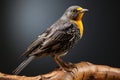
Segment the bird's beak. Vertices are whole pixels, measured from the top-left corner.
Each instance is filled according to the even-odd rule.
[[[88,9],[82,9],[81,12],[83,13],[88,11]]]

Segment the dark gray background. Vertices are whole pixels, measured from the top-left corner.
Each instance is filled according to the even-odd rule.
[[[19,56],[35,38],[41,33],[48,27],[52,24],[59,18],[61,17],[64,12],[69,6],[74,5],[78,5],[89,9],[89,12],[85,14],[83,18],[84,28],[84,34],[82,40],[72,49],[70,51],[63,59],[65,60],[63,61],[70,62],[68,61],[75,63],[82,61],[88,61],[93,63],[98,64],[108,65],[114,67],[120,67],[120,51],[119,44],[120,46],[119,37],[120,39],[119,32],[119,21],[118,17],[119,17],[118,13],[119,11],[117,3],[115,0],[114,1],[108,0],[110,1],[100,0],[1,0],[0,3],[1,8],[0,11],[0,63],[0,71],[2,72],[11,74],[12,70],[14,70],[23,60],[23,58],[19,59],[18,58]],[[24,69],[20,75],[36,75],[46,73],[53,70],[56,66],[56,65],[52,59],[53,58],[47,57],[43,57],[45,58],[38,59],[33,61]]]

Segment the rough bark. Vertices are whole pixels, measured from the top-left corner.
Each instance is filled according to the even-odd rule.
[[[63,70],[55,70],[49,73],[45,74],[32,77],[23,76],[13,75],[0,73],[0,80],[120,80],[120,68],[114,68],[109,66],[101,65],[97,65],[87,62],[82,62],[75,64],[76,66],[76,68],[71,69],[71,72],[67,72]]]

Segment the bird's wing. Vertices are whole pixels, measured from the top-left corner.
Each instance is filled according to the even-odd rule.
[[[59,21],[57,22],[50,27],[44,32],[39,36],[41,37],[39,37],[34,41],[32,42],[30,46],[29,45],[27,49],[22,55],[22,56],[25,55],[29,55],[40,54],[41,52],[41,54],[48,51],[49,49],[59,44],[59,42],[68,41],[74,36],[71,34],[71,33],[73,26],[73,24],[68,22],[65,22]]]
[[[55,35],[53,35],[47,39],[45,41],[42,45],[42,49],[45,48],[49,47],[50,45],[52,48],[53,45],[58,43],[59,42],[68,41],[74,36],[63,31],[57,31],[53,34]]]
[[[43,42],[41,47],[39,48],[38,48],[29,55],[32,55],[39,54],[39,55],[44,53],[52,51],[54,48],[54,51],[63,46],[63,44],[60,44],[64,42],[65,44],[65,42],[69,42],[73,37],[72,31],[73,25],[71,24],[72,25],[67,25],[67,28],[66,25],[62,25],[62,28],[55,30],[56,31],[53,30],[54,33],[50,36],[46,38],[47,39]],[[56,27],[58,27],[57,25]]]

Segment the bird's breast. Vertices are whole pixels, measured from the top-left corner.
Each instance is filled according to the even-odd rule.
[[[82,20],[73,20],[75,21],[72,20],[73,23],[76,24],[76,25],[80,32],[80,37],[82,37],[84,29],[83,30],[83,25]]]

